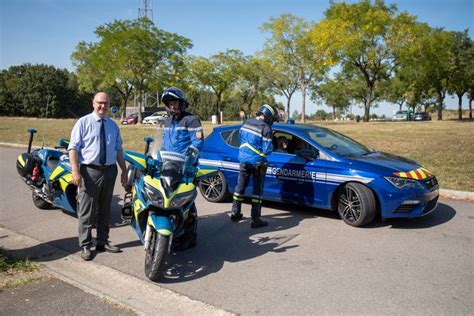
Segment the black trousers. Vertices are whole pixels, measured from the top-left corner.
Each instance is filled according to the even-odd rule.
[[[82,179],[81,183],[78,189],[78,196],[79,204],[77,210],[78,220],[79,242],[80,247],[88,246],[92,246],[92,238],[91,233],[94,222],[96,224],[97,236],[96,240],[98,244],[104,244],[108,242],[109,232],[109,222],[111,203],[116,178],[118,173],[116,165],[112,165],[106,168],[100,168],[92,166],[80,165],[80,172]]]
[[[267,168],[267,163],[261,163],[253,164],[241,163],[239,167],[239,175],[237,184],[234,193],[233,198],[232,213],[241,213],[241,204],[244,198],[244,194],[247,187],[251,177],[253,184],[253,189],[251,203],[252,204],[251,213],[252,220],[256,220],[260,218],[261,214],[261,197],[263,192],[263,188],[265,176]]]

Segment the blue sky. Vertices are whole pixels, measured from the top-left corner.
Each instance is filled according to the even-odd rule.
[[[98,26],[116,19],[135,19],[138,14],[139,0],[0,0],[0,69],[28,62],[49,64],[74,71],[69,57],[79,41],[96,41],[94,31]],[[194,45],[191,54],[206,56],[231,48],[237,48],[248,54],[252,54],[261,49],[266,37],[258,28],[271,17],[276,17],[284,13],[290,13],[310,21],[319,21],[323,16],[324,12],[329,6],[329,1],[312,0],[203,0],[177,0],[171,1],[151,0],[154,21],[158,27],[170,32],[174,32],[191,39]],[[433,26],[458,31],[468,28],[473,38],[474,20],[474,0],[409,0],[389,1],[385,3],[396,3],[400,11],[406,11],[417,16],[419,21],[426,22]],[[383,105],[374,112],[390,115],[395,110],[395,106]],[[310,104],[307,108],[308,113],[314,112],[320,107]],[[301,98],[296,97],[292,103],[294,108],[298,108]],[[451,108],[456,101],[448,98],[448,104]]]

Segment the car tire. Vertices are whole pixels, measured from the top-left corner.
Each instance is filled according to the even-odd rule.
[[[376,202],[374,194],[368,187],[360,183],[350,182],[343,186],[339,192],[337,199],[337,209],[340,216],[345,223],[351,226],[358,227],[364,226],[370,223],[374,220],[376,213]]]
[[[217,175],[201,180],[198,185],[200,191],[202,195],[207,201],[212,202],[224,202],[230,200],[230,194],[228,190],[227,182],[222,172],[218,171]]]

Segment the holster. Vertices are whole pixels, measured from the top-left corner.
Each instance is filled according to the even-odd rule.
[[[255,165],[257,175],[264,176],[266,173],[268,167],[268,163],[266,162],[257,162]]]

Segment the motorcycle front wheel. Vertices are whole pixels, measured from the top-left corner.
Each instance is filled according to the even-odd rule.
[[[169,237],[163,236],[159,234],[153,228],[152,233],[149,249],[146,250],[145,259],[145,275],[152,281],[156,281],[160,278],[163,273],[165,264],[165,259],[167,254],[169,243],[170,242]]]

